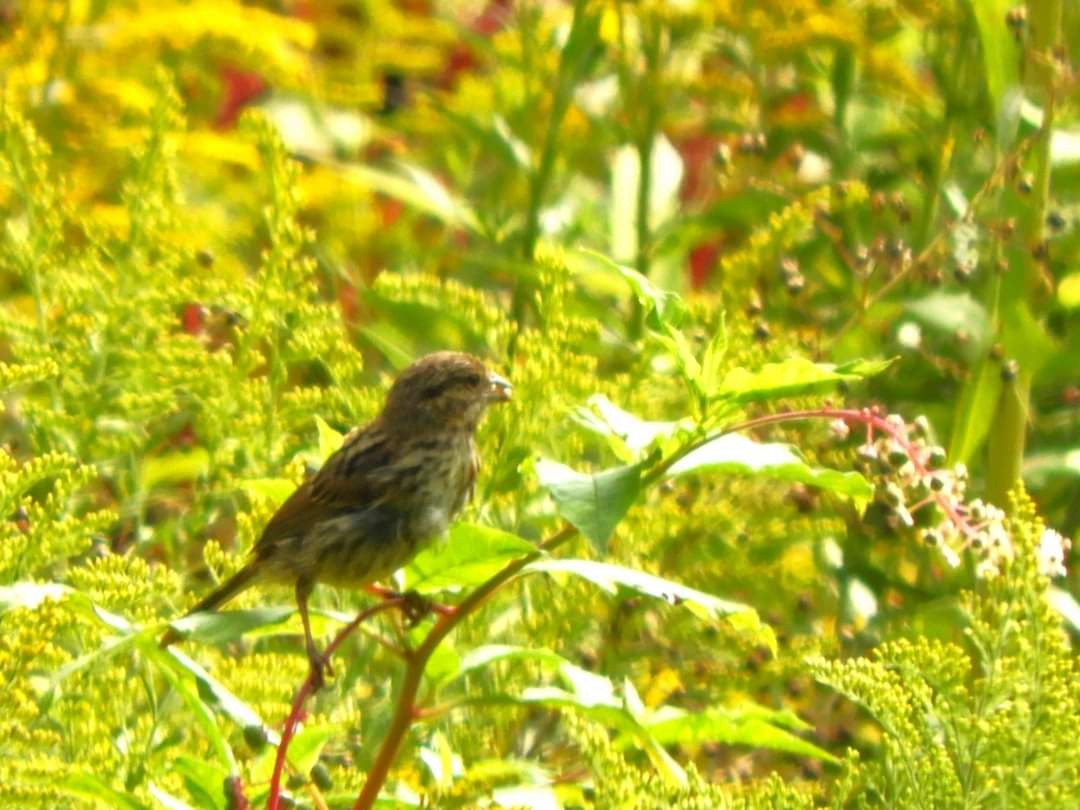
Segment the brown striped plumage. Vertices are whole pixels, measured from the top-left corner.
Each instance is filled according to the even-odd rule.
[[[390,575],[446,530],[471,495],[478,466],[473,434],[488,405],[510,398],[510,385],[471,355],[443,351],[421,358],[401,373],[388,394],[384,409],[374,421],[351,432],[318,473],[299,487],[274,514],[253,549],[251,562],[201,601],[189,613],[213,610],[256,582],[293,583],[305,630],[307,651],[317,683],[321,683],[324,661],[314,645],[308,620],[307,600],[316,582],[359,588]],[[179,637],[171,629],[161,641],[165,646]]]

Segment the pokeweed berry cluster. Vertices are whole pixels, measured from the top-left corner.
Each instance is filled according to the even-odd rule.
[[[1013,559],[1014,549],[1006,524],[1006,515],[1001,509],[980,499],[967,500],[968,470],[962,462],[948,467],[946,451],[931,441],[928,420],[921,415],[909,423],[897,414],[884,414],[877,408],[849,409],[825,408],[825,415],[832,418],[831,429],[837,439],[846,439],[853,429],[865,429],[865,441],[857,448],[858,468],[875,482],[877,502],[885,508],[888,522],[893,528],[910,530],[925,544],[937,549],[950,566],[957,567],[965,550],[976,558],[976,574],[981,577],[997,576],[1003,564]],[[1047,529],[1040,538],[1039,569],[1049,578],[1066,574],[1065,561],[1071,542],[1053,529]]]

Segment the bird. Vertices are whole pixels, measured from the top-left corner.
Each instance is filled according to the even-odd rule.
[[[374,420],[351,431],[318,472],[300,485],[272,516],[253,548],[247,564],[194,606],[186,615],[215,610],[257,582],[293,585],[315,688],[321,688],[329,665],[313,642],[307,602],[316,583],[359,589],[381,580],[409,562],[418,552],[446,533],[451,522],[471,498],[480,462],[474,434],[488,406],[512,399],[512,385],[471,354],[444,350],[420,357],[400,373],[390,388],[381,411]],[[169,628],[160,641],[165,648],[181,638],[174,628]]]

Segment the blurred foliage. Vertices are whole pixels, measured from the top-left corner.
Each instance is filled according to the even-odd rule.
[[[1080,13],[1062,0],[861,2],[578,2],[0,0],[0,709],[0,806],[237,807],[236,790],[263,806],[279,725],[307,667],[288,593],[253,589],[174,654],[156,647],[159,631],[241,563],[271,512],[343,431],[374,416],[393,374],[421,352],[450,347],[476,352],[514,381],[514,402],[491,413],[479,438],[485,461],[475,500],[449,546],[404,575],[450,603],[568,519],[583,532],[464,621],[429,661],[421,694],[426,718],[413,726],[384,793],[387,806],[620,807],[1068,806],[1078,792],[1074,571],[1050,586],[1040,569],[1043,519],[1070,538],[1080,534],[1080,119],[1077,103]],[[1018,472],[1032,497],[1017,496],[1007,525],[1013,555],[995,579],[976,578],[976,553],[952,568],[853,467],[869,462],[819,423],[758,425],[742,445],[726,430],[787,409],[826,412],[825,396],[928,419],[928,441],[967,467],[971,490],[1001,505]],[[332,685],[316,697],[289,754],[289,790],[303,806],[352,806],[390,721],[401,662],[391,649],[419,632],[386,615],[344,645]],[[370,597],[320,587],[315,632],[326,637]],[[888,367],[845,362],[896,357]]]

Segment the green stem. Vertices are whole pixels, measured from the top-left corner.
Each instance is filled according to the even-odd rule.
[[[1022,226],[1023,251],[1018,257],[1016,270],[1024,275],[1008,286],[1009,311],[1002,313],[1003,321],[1012,321],[1014,335],[1023,335],[1023,323],[1017,315],[1038,316],[1041,301],[1045,299],[1045,275],[1041,259],[1033,257],[1033,250],[1042,245],[1044,224],[1050,196],[1050,147],[1055,111],[1055,74],[1053,53],[1061,38],[1062,0],[1029,0],[1028,8],[1031,36],[1028,52],[1031,61],[1029,72],[1034,91],[1041,96],[1044,121],[1032,144],[1035,180],[1030,198],[1025,205]],[[1003,388],[990,431],[987,464],[987,498],[1003,508],[1009,507],[1008,494],[1019,479],[1025,449],[1033,369],[1025,365],[1011,382]]]
[[[525,260],[530,262],[534,257],[540,230],[541,209],[553,175],[559,134],[583,68],[580,58],[575,55],[568,54],[569,46],[563,49],[558,67],[551,111],[543,138],[538,162],[529,179],[529,195],[522,249]],[[512,319],[519,322],[529,301],[525,283],[519,280],[515,286],[512,309]],[[574,15],[567,43],[571,42],[587,23],[586,18],[588,3],[584,0],[577,0],[574,5]],[[533,106],[540,107],[535,96]]]

